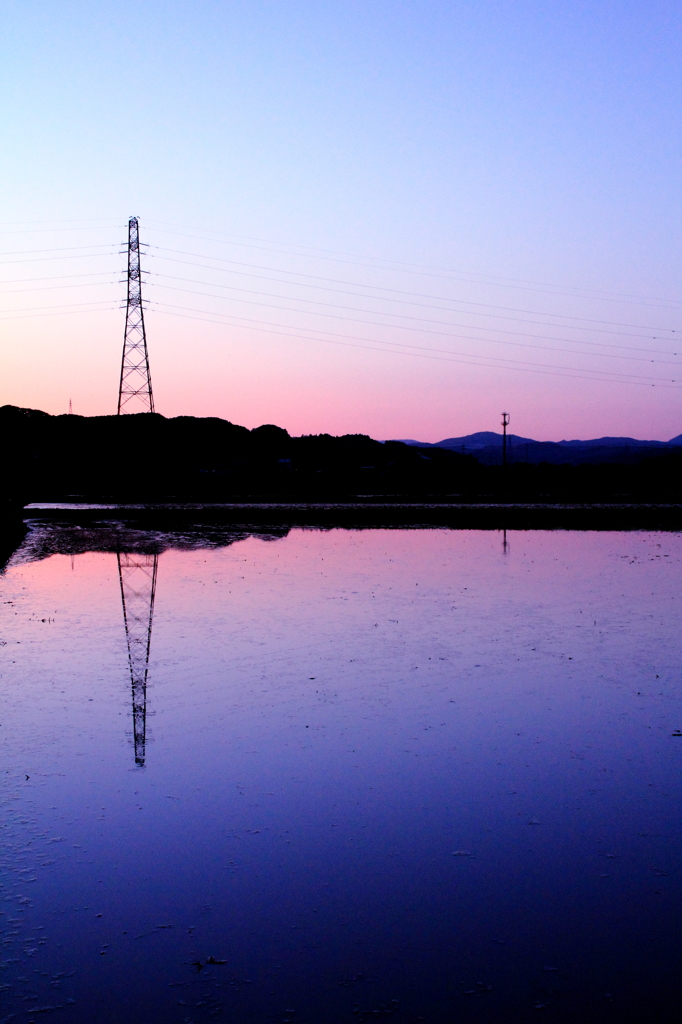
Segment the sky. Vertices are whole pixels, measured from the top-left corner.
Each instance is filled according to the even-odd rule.
[[[145,315],[156,410],[166,415],[219,416],[250,427],[271,421],[295,434],[326,432],[433,441],[499,427],[501,410],[509,411],[513,433],[548,440],[622,435],[665,440],[682,433],[681,249],[682,11],[678,2],[479,0],[204,0],[133,3],[128,0],[5,0],[0,17],[0,195],[0,402],[60,413],[109,414],[116,411],[125,317],[125,251],[128,217],[138,216],[143,251]]]

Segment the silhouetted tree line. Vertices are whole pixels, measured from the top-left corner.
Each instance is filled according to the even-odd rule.
[[[474,457],[438,448],[419,448],[396,442],[380,443],[365,435],[314,435],[294,437],[275,425],[264,425],[251,430],[218,418],[166,417],[154,414],[97,417],[53,416],[39,411],[7,406],[0,408],[0,429],[3,440],[5,494],[25,501],[96,500],[134,501],[171,500],[215,501],[266,500],[334,501],[371,496],[419,501],[457,499],[469,501],[612,501],[679,502],[682,452],[668,452],[634,465],[610,464],[574,466],[541,465],[481,466]]]

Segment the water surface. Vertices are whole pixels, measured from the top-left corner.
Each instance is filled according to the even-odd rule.
[[[446,530],[282,530],[277,534],[169,535],[55,529],[36,525],[0,581],[4,830],[1,1021],[61,1020],[68,1024],[199,1024],[203,1022],[333,1024],[363,1020],[462,1022],[675,1020],[680,998],[680,731],[681,536],[673,533],[514,532],[504,547],[502,533]]]

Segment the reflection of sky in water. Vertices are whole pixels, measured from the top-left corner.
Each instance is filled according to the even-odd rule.
[[[70,1022],[285,1021],[334,1022],[375,1019],[374,1010],[395,1021],[521,1021],[538,1014],[555,1021],[621,1021],[637,1007],[646,1021],[669,1021],[679,959],[678,784],[682,741],[670,735],[679,728],[680,536],[648,533],[511,533],[506,556],[500,534],[483,532],[294,530],[280,540],[243,539],[218,550],[165,550],[159,557],[147,694],[146,764],[136,768],[132,739],[131,688],[116,554],[62,554],[10,567],[2,581],[4,796],[9,823],[4,854],[5,1005],[23,1021],[50,1005]]]

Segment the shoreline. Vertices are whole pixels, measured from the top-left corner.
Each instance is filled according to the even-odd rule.
[[[72,524],[93,526],[124,522],[139,529],[152,529],[211,524],[241,528],[272,526],[323,528],[440,528],[494,530],[505,529],[569,529],[586,530],[659,529],[669,531],[682,531],[682,504],[624,503],[576,503],[418,502],[383,502],[367,500],[350,502],[242,502],[214,504],[186,502],[137,504],[127,503],[33,503],[22,510],[20,517],[26,525]]]

